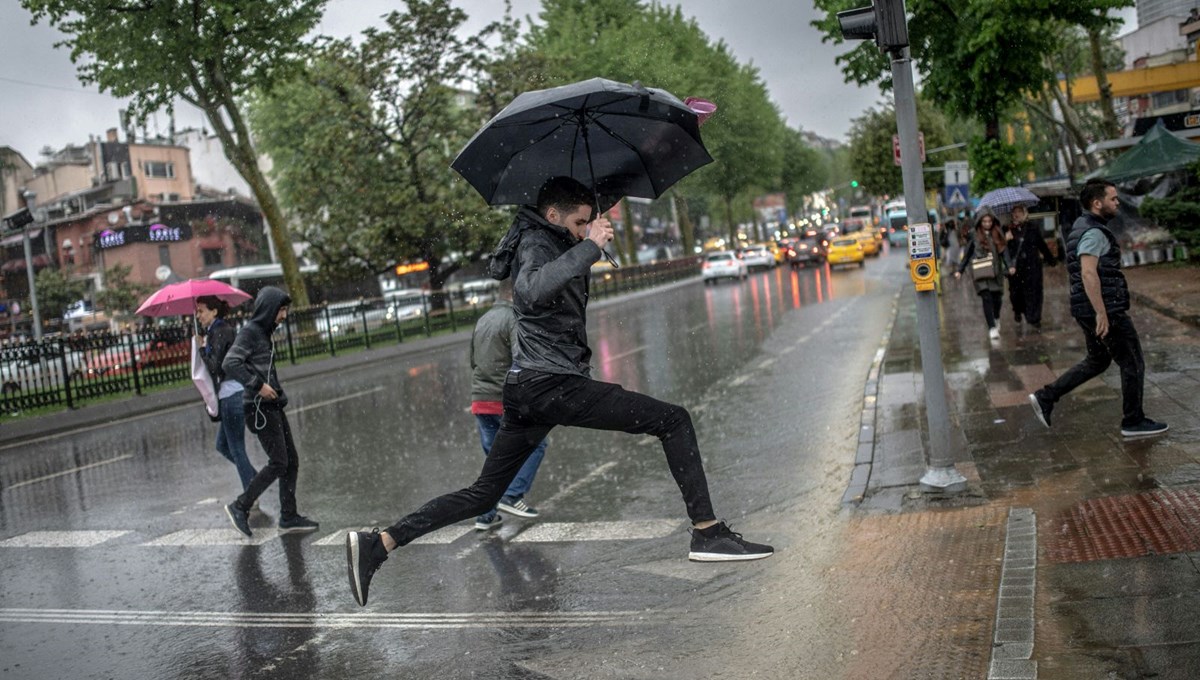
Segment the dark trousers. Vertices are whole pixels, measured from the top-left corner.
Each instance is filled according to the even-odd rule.
[[[1023,316],[1027,322],[1035,326],[1041,323],[1043,300],[1043,275],[1040,267],[1023,272],[1019,270],[1017,274],[1009,278],[1009,287],[1010,299],[1015,319],[1019,322]]]
[[[249,404],[244,411],[247,426],[257,437],[268,458],[268,464],[260,469],[237,501],[242,509],[249,509],[264,491],[278,479],[281,518],[289,518],[297,515],[295,494],[299,467],[298,455],[286,415],[282,408],[271,407],[264,404],[259,408]]]
[[[694,523],[715,519],[693,425],[686,409],[626,390],[618,385],[594,381],[580,376],[547,374],[526,369],[508,376],[503,392],[504,412],[498,432],[478,478],[471,486],[433,499],[386,530],[400,547],[423,535],[459,521],[477,516],[494,507],[527,458],[554,427],[560,425],[652,435],[660,439],[671,472],[684,498],[688,515]]]
[[[1137,332],[1128,315],[1124,312],[1109,314],[1109,332],[1102,340],[1095,335],[1095,318],[1076,318],[1085,335],[1087,354],[1085,358],[1039,392],[1042,397],[1054,403],[1083,383],[1101,374],[1115,361],[1120,369],[1122,390],[1123,410],[1122,427],[1139,424],[1145,417],[1143,409],[1144,361]]]
[[[1001,312],[1003,301],[1003,291],[996,291],[984,290],[979,292],[982,304],[985,320],[989,329],[994,328]]]

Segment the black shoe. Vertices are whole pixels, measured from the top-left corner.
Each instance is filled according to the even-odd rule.
[[[248,512],[240,507],[236,500],[225,506],[225,512],[236,529],[247,537],[251,537],[252,533],[249,524]]]
[[[370,532],[360,531],[347,532],[347,552],[349,581],[356,602],[361,606],[366,606],[369,586],[374,573],[387,558],[387,552],[377,529]]]
[[[288,518],[281,518],[278,523],[279,529],[284,532],[301,532],[314,531],[319,528],[319,523],[299,514]]]
[[[1137,437],[1155,435],[1163,433],[1169,429],[1167,424],[1155,421],[1145,417],[1141,422],[1133,426],[1122,426],[1121,430],[1121,434],[1126,437]]]
[[[745,541],[740,533],[734,532],[723,521],[705,530],[691,529],[692,538],[688,559],[694,561],[739,561],[761,559],[773,555],[773,548],[768,545],[757,544]]]
[[[1047,428],[1051,428],[1051,413],[1053,408],[1053,404],[1045,401],[1035,392],[1030,394],[1028,398],[1038,420]]]

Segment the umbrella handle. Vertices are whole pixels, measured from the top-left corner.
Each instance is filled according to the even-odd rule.
[[[607,251],[602,249],[602,252],[607,260],[612,266],[615,269],[619,269],[620,266],[612,254]]]

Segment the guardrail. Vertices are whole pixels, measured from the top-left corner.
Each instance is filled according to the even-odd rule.
[[[121,394],[143,394],[147,389],[189,382],[192,323],[186,322],[118,333],[103,331],[45,338],[41,341],[7,341],[0,344],[0,412],[6,414],[51,407],[76,408],[89,401]],[[491,307],[492,299],[486,295],[473,297],[469,304],[449,293],[413,292],[401,297],[364,299],[293,309],[273,337],[279,356],[291,363],[397,343],[418,337],[470,328]],[[592,271],[590,293],[593,300],[660,285],[699,274],[700,257],[690,257],[647,265],[616,269],[599,267]],[[242,316],[227,319],[238,329],[245,320]]]

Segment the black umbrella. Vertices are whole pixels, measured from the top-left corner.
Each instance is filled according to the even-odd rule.
[[[573,84],[521,94],[475,134],[451,164],[491,205],[533,205],[544,182],[554,176],[569,176],[590,184],[601,210],[609,208],[622,196],[656,198],[679,180],[713,160],[701,142],[697,113],[667,91],[596,78]]]

